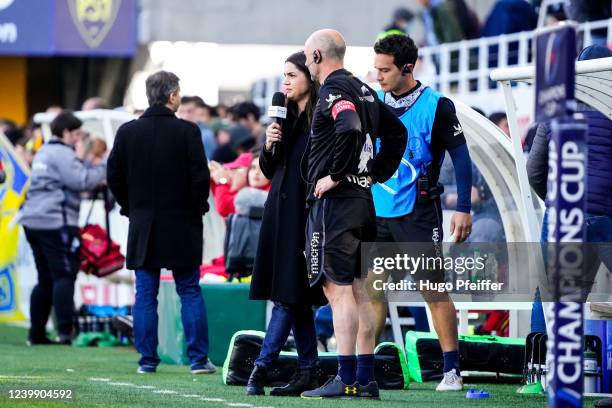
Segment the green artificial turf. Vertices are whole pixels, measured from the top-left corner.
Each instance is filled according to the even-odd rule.
[[[381,402],[354,400],[310,401],[294,398],[260,397],[248,397],[244,395],[244,387],[223,385],[220,370],[214,375],[191,375],[187,366],[159,365],[157,374],[136,374],[138,354],[130,347],[104,348],[81,348],[61,346],[43,346],[29,347],[25,345],[26,331],[22,328],[0,324],[0,407],[167,407],[318,407],[368,407],[372,406],[389,407],[485,407],[522,408],[547,406],[544,396],[529,396],[516,394],[517,384],[473,384],[479,388],[483,388],[491,393],[491,398],[484,400],[465,400],[465,393],[438,393],[434,391],[435,383],[411,384],[408,391],[381,391]],[[17,400],[9,398],[9,390],[17,389],[73,390],[73,398],[69,400]],[[589,400],[584,406],[593,406]],[[142,386],[155,388],[137,388]]]

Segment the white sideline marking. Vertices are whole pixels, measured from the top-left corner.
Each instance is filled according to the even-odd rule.
[[[169,390],[157,390],[155,391],[151,391],[155,394],[178,394],[178,392],[177,391]]]
[[[0,379],[3,380],[7,380],[14,379],[12,380],[27,379],[41,379],[45,377],[41,376],[30,376],[24,375],[26,376],[8,375],[0,375]]]
[[[109,385],[118,386],[136,387],[136,385],[131,383],[121,382],[108,382]]]
[[[110,378],[104,378],[90,377],[89,380],[93,382],[105,383],[109,385],[116,386],[134,387],[140,389],[149,389],[153,394],[176,395],[186,398],[199,398],[200,401],[211,402],[225,402],[227,406],[241,408],[275,408],[272,406],[257,406],[246,403],[236,403],[226,402],[226,400],[221,398],[209,398],[194,394],[180,394],[176,391],[172,390],[164,389],[157,390],[154,386],[148,385],[141,385],[139,386],[131,383],[123,382],[112,382]],[[41,377],[22,377],[25,378],[43,378]],[[9,376],[0,376],[0,378],[5,378]]]

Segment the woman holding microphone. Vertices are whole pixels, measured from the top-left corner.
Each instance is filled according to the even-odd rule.
[[[287,385],[272,389],[271,396],[299,396],[301,392],[318,387],[316,368],[318,359],[316,338],[312,306],[325,303],[320,288],[311,290],[308,283],[304,253],[306,213],[305,205],[306,191],[306,171],[309,143],[310,127],[317,100],[317,87],[312,80],[305,64],[306,58],[303,52],[297,52],[288,57],[285,63],[283,88],[288,100],[288,116],[282,127],[273,122],[266,130],[266,142],[260,157],[260,166],[264,175],[272,181],[264,213],[250,290],[250,300],[270,300],[274,302],[272,314],[260,354],[249,379],[246,391],[247,395],[263,395],[267,369],[277,358],[292,329],[298,354],[297,371]]]

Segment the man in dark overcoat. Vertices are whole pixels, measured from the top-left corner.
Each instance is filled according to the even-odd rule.
[[[199,267],[202,261],[203,241],[202,217],[209,209],[207,202],[210,178],[199,129],[196,124],[176,118],[175,113],[180,103],[179,78],[171,72],[159,71],[146,79],[146,90],[149,106],[139,119],[124,124],[118,130],[108,162],[107,184],[121,207],[121,213],[130,218],[126,266],[136,272],[136,301],[133,309],[135,346],[141,355],[138,373],[154,373],[160,360],[157,354],[158,336],[157,296],[159,288],[161,267],[172,270],[177,292],[181,301],[181,315],[192,373],[213,373],[216,369],[208,359],[209,344],[206,309],[199,284]]]

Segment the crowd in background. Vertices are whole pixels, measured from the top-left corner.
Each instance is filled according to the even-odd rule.
[[[534,30],[538,24],[538,15],[543,13],[546,17],[543,24],[549,26],[565,20],[572,20],[580,23],[591,21],[604,20],[612,16],[612,9],[610,0],[572,0],[562,1],[545,4],[543,0],[498,0],[493,6],[486,18],[481,21],[476,13],[465,0],[417,0],[421,7],[418,14],[406,8],[397,9],[393,14],[391,23],[382,31],[389,34],[396,34],[401,33],[410,34],[415,19],[419,19],[424,28],[424,38],[420,46],[436,46],[441,44],[484,37],[488,37]],[[594,31],[593,38],[594,44],[605,45],[606,37],[606,29]]]

